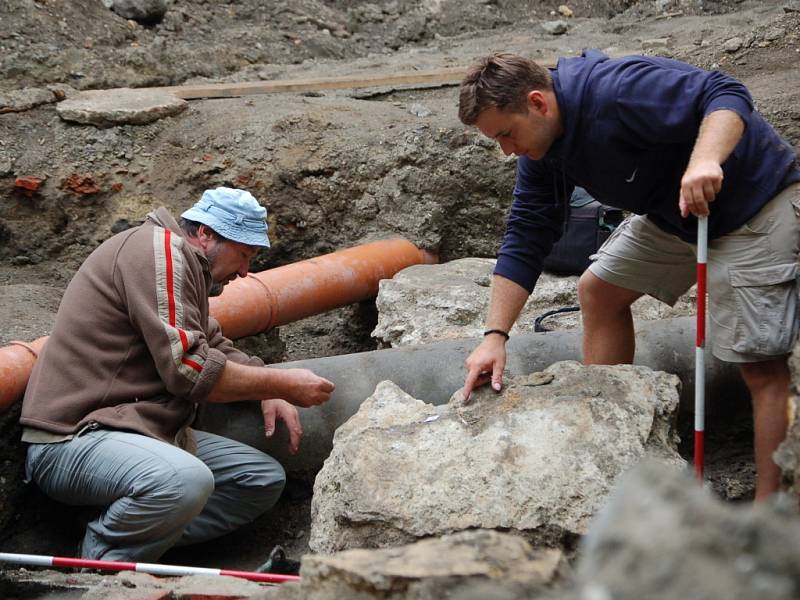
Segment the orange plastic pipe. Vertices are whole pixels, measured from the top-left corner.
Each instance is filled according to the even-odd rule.
[[[422,250],[402,238],[370,243],[254,274],[227,284],[222,295],[210,299],[210,313],[219,321],[224,335],[233,339],[262,332],[274,327],[378,295],[378,281],[390,278],[403,268],[416,264],[432,264],[438,262],[437,257]],[[14,342],[0,349],[0,412],[10,408],[23,394],[35,362],[48,337],[42,337],[31,343]]]
[[[47,340],[46,335],[28,344],[23,342],[14,341],[0,349],[0,412],[10,408],[23,394],[32,370],[39,353]]]
[[[222,294],[210,299],[210,312],[219,322],[225,336],[234,339],[259,333],[309,316],[377,296],[379,280],[392,278],[398,271],[415,264],[434,264],[439,259],[404,239],[391,239],[369,243],[257,273],[251,273],[226,285]]]

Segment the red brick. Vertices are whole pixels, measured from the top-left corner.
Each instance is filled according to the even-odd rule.
[[[42,183],[42,179],[34,176],[24,176],[16,178],[15,183],[15,187],[26,190],[34,192],[38,191]]]

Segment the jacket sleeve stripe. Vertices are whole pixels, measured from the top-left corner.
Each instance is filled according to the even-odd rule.
[[[183,313],[182,290],[184,268],[183,257],[181,250],[183,239],[178,236],[173,236],[171,231],[155,226],[154,231],[155,267],[156,277],[156,292],[159,316],[170,343],[170,352],[177,371],[194,383],[203,369],[204,358],[196,354],[190,354],[189,349],[195,344],[195,335],[183,328]]]

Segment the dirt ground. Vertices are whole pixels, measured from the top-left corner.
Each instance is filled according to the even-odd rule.
[[[232,185],[249,188],[268,206],[273,248],[258,258],[252,270],[261,270],[390,234],[401,234],[446,259],[495,255],[513,183],[513,161],[504,160],[492,143],[460,125],[456,116],[456,87],[428,86],[271,95],[196,101],[183,114],[147,125],[103,129],[66,123],[57,116],[53,103],[0,115],[0,345],[14,339],[31,340],[49,332],[62,290],[79,264],[104,238],[139,222],[147,211],[162,204],[177,212],[191,204],[207,186]],[[14,0],[0,4],[0,108],[11,91],[53,85],[84,89],[174,85],[207,81],[248,81],[412,71],[464,65],[489,51],[511,51],[543,59],[595,47],[612,54],[645,53],[667,56],[730,73],[748,84],[761,112],[798,149],[800,143],[800,2],[718,0],[578,0],[565,2],[573,16],[559,14],[559,3],[537,0],[395,0],[379,2],[304,0],[288,3],[269,0],[174,0],[161,24],[142,25],[115,15],[98,0]],[[0,546],[9,551],[71,554],[79,532],[80,511],[63,511],[20,484],[18,447],[11,443],[1,448],[3,485],[17,508],[0,516]],[[295,559],[305,550],[309,488],[297,481],[276,510],[248,530],[197,550],[176,551],[168,560],[253,569],[276,542],[285,545]],[[288,360],[373,349],[374,308],[365,303],[281,328],[271,360]],[[725,498],[748,499],[752,494],[753,475],[749,425],[743,408],[709,432],[710,474],[714,486]],[[42,188],[34,194],[15,186],[16,177],[40,177]],[[0,422],[3,440],[19,439],[12,414]],[[568,26],[562,35],[548,34],[542,23],[561,19]]]

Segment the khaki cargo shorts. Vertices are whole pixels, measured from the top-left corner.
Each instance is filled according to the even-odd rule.
[[[800,182],[783,190],[746,224],[728,234],[709,242],[707,275],[709,327],[709,339],[713,354],[721,360],[740,363],[765,361],[792,351],[800,325],[798,313],[798,247],[800,243]],[[589,268],[592,273],[604,281],[623,288],[641,292],[671,305],[696,282],[696,246],[663,231],[645,216],[634,215],[625,220],[601,247]]]

